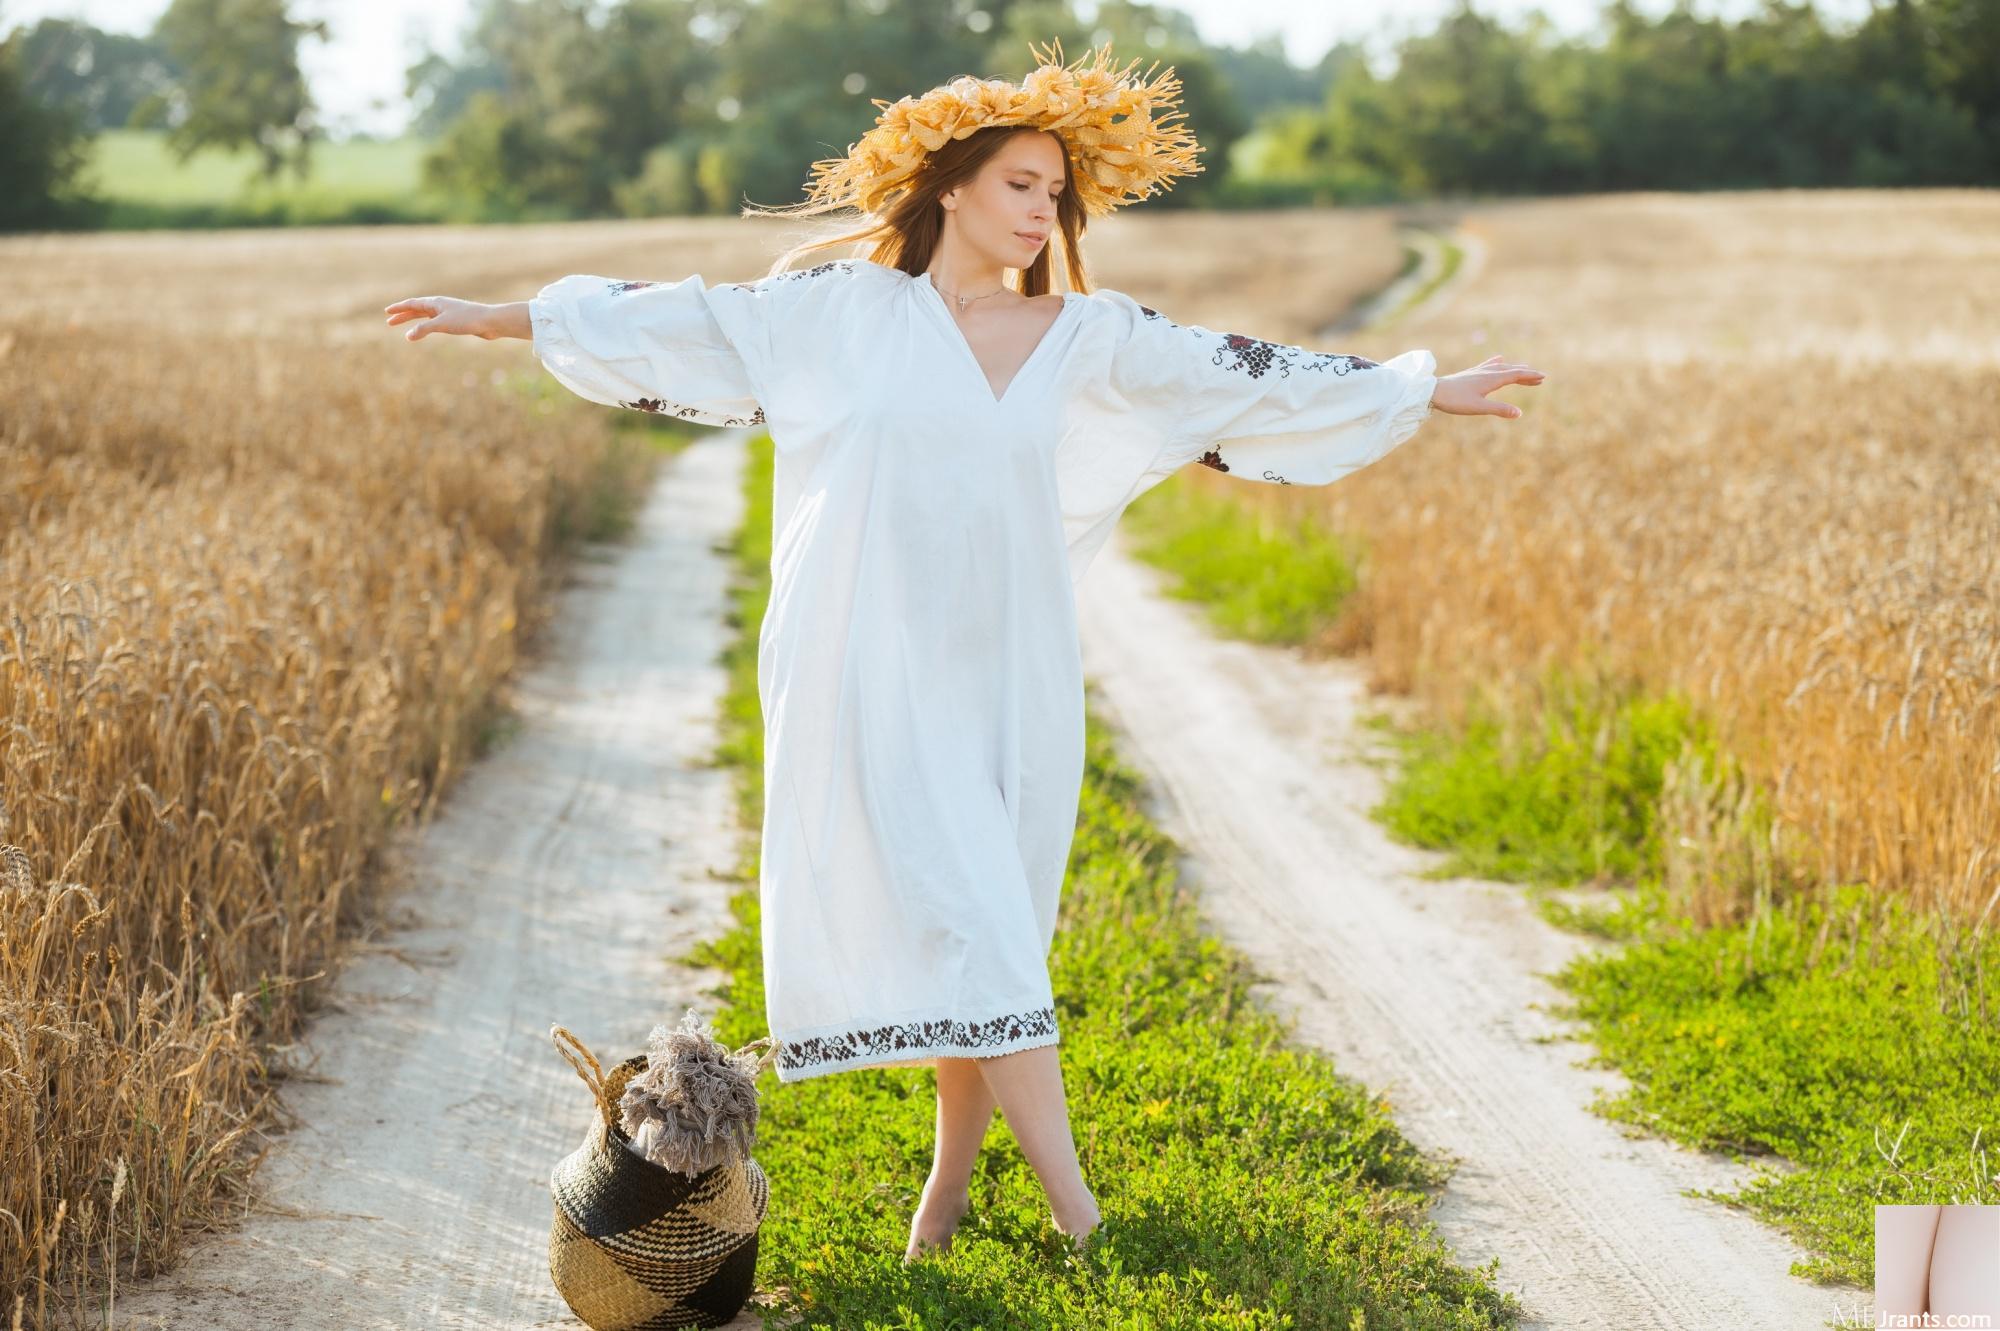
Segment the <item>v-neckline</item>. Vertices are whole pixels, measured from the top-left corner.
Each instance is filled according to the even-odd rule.
[[[993,392],[991,381],[975,352],[945,303],[946,297],[936,288],[929,271],[916,276],[936,298],[925,302],[933,307],[949,327],[951,334],[970,364],[978,380],[985,388],[992,405],[997,408],[1005,405],[1014,388],[1036,364],[1075,303],[1076,293],[1063,292],[1063,305],[1028,355],[1015,370],[1005,386],[996,396]]]

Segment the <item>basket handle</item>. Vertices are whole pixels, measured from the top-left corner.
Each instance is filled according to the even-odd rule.
[[[780,1043],[775,1036],[768,1035],[751,1041],[739,1047],[733,1053],[740,1055],[761,1046],[763,1047],[757,1061],[757,1068],[760,1072],[772,1064],[780,1051]]]
[[[615,1125],[616,1115],[604,1094],[604,1075],[598,1060],[582,1042],[566,1028],[558,1024],[551,1024],[550,1033],[558,1051],[571,1065],[589,1088],[607,1127]]]

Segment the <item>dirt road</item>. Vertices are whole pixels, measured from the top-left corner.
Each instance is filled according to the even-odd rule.
[[[1561,998],[1538,974],[1590,943],[1540,922],[1514,887],[1468,880],[1424,881],[1411,874],[1438,857],[1393,843],[1365,811],[1379,799],[1380,773],[1362,760],[1360,672],[1345,663],[1309,663],[1295,651],[1215,638],[1200,624],[1198,608],[1159,594],[1160,574],[1132,559],[1116,535],[1078,590],[1086,661],[1104,715],[1128,736],[1121,752],[1152,783],[1156,817],[1190,854],[1184,872],[1198,887],[1210,925],[1275,981],[1259,988],[1274,1010],[1297,1018],[1299,1041],[1331,1052],[1342,1070],[1388,1098],[1401,1128],[1417,1145],[1461,1159],[1433,1217],[1458,1259],[1472,1265],[1499,1256],[1498,1283],[1522,1297],[1528,1328],[1819,1327],[1866,1292],[1823,1289],[1786,1273],[1798,1251],[1775,1231],[1731,1207],[1680,1195],[1682,1187],[1734,1188],[1747,1174],[1726,1159],[1627,1135],[1584,1107],[1613,1074],[1574,1067],[1588,1046],[1546,1039],[1562,1027],[1531,1005]]]
[[[415,885],[399,902],[410,921],[368,944],[339,977],[336,1008],[312,1022],[306,1057],[318,1078],[289,1084],[282,1098],[303,1124],[278,1138],[259,1178],[272,1209],[253,1213],[238,1231],[202,1240],[182,1267],[152,1283],[116,1289],[116,1326],[214,1331],[326,1328],[374,1330],[580,1326],[555,1292],[546,1264],[550,1167],[580,1141],[593,1113],[587,1089],[550,1043],[550,1023],[566,1025],[606,1060],[640,1052],[654,1023],[676,1023],[686,1006],[715,1007],[700,991],[721,977],[666,961],[729,927],[727,882],[708,876],[733,864],[735,818],[728,770],[699,766],[714,744],[728,564],[714,549],[739,523],[744,431],[713,430],[664,466],[632,539],[581,565],[581,584],[566,591],[544,660],[518,678],[519,732],[464,774],[431,827],[396,847]]]

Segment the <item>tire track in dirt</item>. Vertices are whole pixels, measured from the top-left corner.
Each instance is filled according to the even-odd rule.
[[[1266,980],[1257,990],[1273,1010],[1296,1021],[1297,1039],[1332,1053],[1340,1069],[1385,1097],[1410,1140],[1458,1165],[1431,1216],[1457,1258],[1471,1265],[1499,1258],[1498,1283],[1523,1299],[1525,1327],[1822,1326],[1859,1292],[1815,1285],[1787,1273],[1802,1252],[1780,1233],[1733,1207],[1684,1195],[1682,1189],[1736,1189],[1752,1172],[1725,1157],[1634,1134],[1587,1109],[1594,1095],[1622,1084],[1617,1074],[1578,1065],[1591,1051],[1536,1006],[1563,999],[1543,974],[1596,942],[1546,925],[1514,886],[1467,879],[1425,881],[1414,874],[1442,857],[1395,843],[1365,814],[1382,792],[1358,721],[1366,706],[1359,669],[1347,662],[1309,662],[1298,651],[1215,638],[1196,607],[1163,594],[1161,572],[1136,561],[1115,533],[1077,596],[1095,709],[1122,732],[1121,752],[1150,782],[1156,818],[1187,852],[1182,873],[1200,896],[1209,927],[1247,954]]]
[[[525,664],[511,691],[521,729],[464,773],[427,829],[405,829],[393,844],[396,928],[358,946],[307,1030],[308,1076],[287,1083],[280,1098],[296,1126],[276,1139],[257,1177],[260,1203],[236,1230],[199,1239],[178,1268],[140,1286],[119,1280],[113,1325],[141,1329],[582,1327],[555,1290],[547,1265],[550,1169],[582,1140],[593,1113],[588,1091],[548,1038],[552,1021],[570,1027],[606,1061],[640,1052],[654,1023],[674,1024],[688,1005],[715,1012],[703,990],[723,977],[668,960],[730,928],[729,882],[709,875],[733,867],[737,852],[731,772],[707,765],[726,676],[717,658],[726,641],[728,559],[716,549],[740,523],[745,432],[715,429],[663,464],[630,541],[592,551],[563,595],[540,660]],[[732,1327],[760,1325],[750,1309]]]

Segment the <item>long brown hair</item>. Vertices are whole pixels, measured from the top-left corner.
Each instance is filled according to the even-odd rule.
[[[1036,296],[1054,291],[1053,274],[1059,250],[1070,290],[1087,293],[1090,288],[1080,249],[1088,218],[1076,198],[1071,155],[1060,134],[1017,125],[983,126],[964,138],[952,139],[930,153],[909,188],[896,198],[881,217],[870,217],[862,228],[794,244],[775,260],[769,275],[787,270],[799,256],[850,244],[868,245],[867,260],[916,276],[927,270],[943,233],[945,211],[940,201],[941,194],[970,180],[1016,133],[1052,133],[1056,139],[1062,156],[1065,187],[1058,193],[1056,228],[1029,266],[1021,270],[1015,288],[1021,295]],[[841,205],[804,203],[780,207],[745,206],[742,216],[798,217],[837,210]]]

